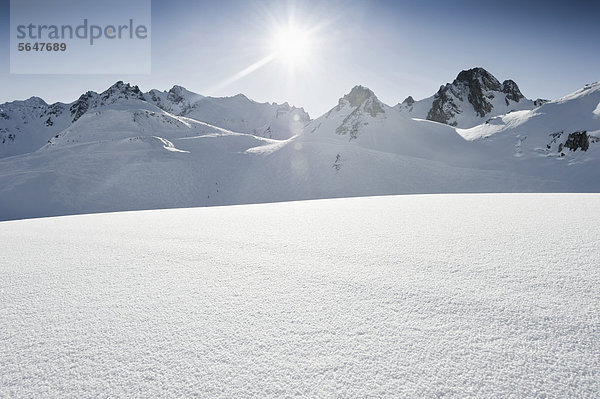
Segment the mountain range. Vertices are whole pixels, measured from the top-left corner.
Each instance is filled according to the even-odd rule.
[[[145,94],[137,87],[119,81],[102,93],[87,92],[71,103],[48,104],[37,97],[0,105],[0,220],[91,212],[235,204],[353,196],[416,193],[500,192],[600,192],[600,83],[594,83],[553,101],[525,99],[514,80],[499,81],[482,67],[461,71],[453,82],[442,86],[432,97],[417,101],[410,97],[395,106],[384,105],[370,89],[357,85],[324,115],[312,120],[303,109],[284,104],[258,103],[240,94],[225,98],[205,97],[176,85],[168,91],[151,90]]]

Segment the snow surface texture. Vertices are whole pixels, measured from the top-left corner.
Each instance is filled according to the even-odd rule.
[[[598,397],[600,393],[600,246],[600,195],[517,195],[452,195],[381,197],[77,216],[0,223],[0,321],[0,397],[317,397],[397,398],[402,397]]]

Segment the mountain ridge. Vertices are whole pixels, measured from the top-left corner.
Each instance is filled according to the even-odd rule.
[[[166,92],[153,89],[146,93],[142,92],[137,85],[118,81],[100,93],[88,90],[71,103],[58,102],[50,104],[37,97],[0,104],[0,158],[29,153],[42,147],[55,136],[90,111],[116,103],[130,103],[134,108],[136,102],[145,102],[177,116],[184,116],[231,130],[267,138],[286,139],[300,133],[305,124],[310,120],[310,116],[301,108],[291,106],[287,103],[280,104],[255,102],[242,94],[228,97],[205,97],[176,85]]]
[[[412,116],[400,107],[385,105],[368,87],[357,85],[342,96],[328,112],[313,120],[305,121],[288,105],[259,104],[241,95],[210,102],[180,87],[168,91],[143,93],[135,86],[118,82],[103,93],[84,93],[77,106],[51,105],[35,98],[18,104],[6,120],[0,113],[0,121],[30,121],[13,126],[56,132],[35,151],[0,159],[0,219],[126,210],[220,205],[373,195],[431,193],[488,192],[600,192],[600,83],[591,84],[575,92],[537,107],[492,117],[472,128],[460,128]],[[241,123],[247,112],[260,105],[293,134],[289,122],[301,125],[300,132],[282,140],[242,132],[193,118],[198,113],[225,119],[224,107],[231,105],[239,117],[230,124]],[[146,98],[153,95],[162,100],[152,100]]]

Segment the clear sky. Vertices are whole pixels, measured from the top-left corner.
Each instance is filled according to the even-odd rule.
[[[241,0],[200,1],[194,0],[152,1],[152,73],[148,75],[17,75],[9,73],[9,0],[0,0],[0,52],[0,102],[39,96],[50,102],[58,101],[71,102],[87,90],[102,91],[119,79],[130,82],[145,91],[155,88],[166,91],[176,83],[198,93],[220,96],[242,93],[259,102],[284,102],[303,107],[315,118],[337,104],[339,98],[358,83],[371,88],[383,102],[394,105],[410,94],[416,99],[428,97],[437,91],[440,85],[453,80],[460,70],[478,66],[484,67],[501,81],[509,78],[515,80],[528,98],[557,98],[600,78],[600,2],[575,0],[556,2],[551,1],[397,0],[345,0],[263,1]],[[282,57],[277,42],[292,20],[295,30],[303,35],[301,49],[290,58]],[[279,51],[275,57],[267,58],[274,51]]]

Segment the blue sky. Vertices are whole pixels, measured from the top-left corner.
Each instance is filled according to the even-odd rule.
[[[573,1],[556,3],[549,1],[387,1],[383,0],[357,1],[259,1],[245,0],[199,1],[152,1],[152,74],[145,75],[10,75],[9,70],[9,1],[1,0],[0,49],[4,55],[0,64],[0,102],[39,96],[50,102],[59,101],[70,102],[87,90],[102,91],[117,80],[124,80],[140,86],[145,91],[153,88],[167,90],[176,83],[198,93],[220,96],[242,93],[258,101],[288,102],[305,108],[315,118],[337,104],[337,99],[357,84],[368,86],[386,103],[393,105],[410,95],[417,99],[430,96],[444,83],[452,81],[460,70],[478,66],[486,68],[500,80],[514,79],[528,98],[555,98],[573,91],[587,83],[600,80],[600,24],[595,20],[600,13],[600,3],[596,1]],[[276,30],[287,25],[291,14],[295,15],[296,26],[312,32],[302,64],[294,65],[275,59],[238,80],[232,81],[233,76],[269,55]]]

